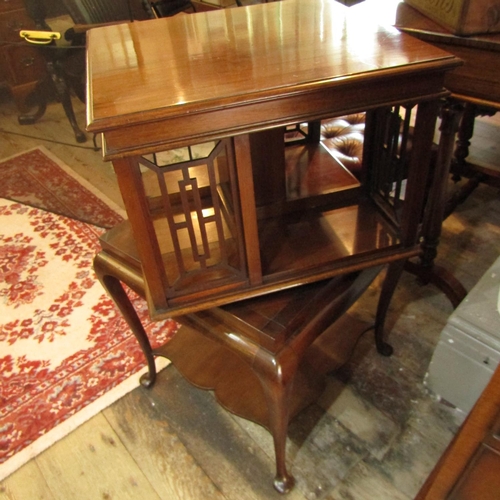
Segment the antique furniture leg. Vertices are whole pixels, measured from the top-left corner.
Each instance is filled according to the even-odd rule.
[[[286,440],[289,421],[303,408],[320,394],[324,387],[324,374],[317,371],[304,358],[309,346],[353,304],[360,297],[383,267],[377,266],[345,276],[339,276],[327,282],[315,295],[302,302],[299,294],[299,300],[295,305],[297,310],[286,326],[282,335],[289,340],[276,352],[272,352],[252,340],[262,334],[258,328],[251,325],[254,317],[254,309],[250,306],[248,313],[244,306],[235,305],[236,309],[216,308],[193,314],[179,320],[201,331],[206,335],[221,343],[240,355],[258,378],[267,408],[266,415],[259,423],[268,429],[272,435],[275,449],[276,471],[274,486],[278,492],[285,493],[291,490],[295,481],[286,468]],[[233,405],[238,403],[230,399],[218,398],[225,408],[237,414],[242,414]],[[299,372],[307,378],[305,395],[300,392],[305,390],[294,386]],[[169,356],[169,344],[166,344],[164,354],[177,366],[175,356]],[[292,402],[292,393],[301,395],[302,403]],[[219,396],[217,382],[213,390]],[[227,378],[222,376],[224,385]]]
[[[21,125],[30,125],[35,123],[45,114],[47,107],[47,100],[44,95],[44,86],[47,84],[45,79],[38,82],[33,92],[27,97],[26,102],[31,109],[32,104],[36,106],[36,111],[29,114],[24,113],[18,116],[18,123]]]
[[[77,142],[80,143],[86,142],[86,135],[80,128],[77,122],[72,103],[71,101],[70,90],[65,79],[61,74],[63,70],[60,67],[52,69],[49,63],[49,72],[52,79],[58,100],[62,105],[69,122],[73,130]],[[54,66],[60,66],[61,63],[55,62]]]
[[[442,290],[449,299],[454,307],[458,306],[467,293],[462,284],[450,273],[443,268],[434,264],[434,260],[437,255],[437,251],[445,209],[446,199],[446,189],[449,173],[449,168],[454,146],[454,142],[461,114],[461,105],[447,100],[442,108],[442,114],[441,135],[439,145],[438,156],[434,170],[433,180],[430,190],[424,216],[422,231],[422,255],[418,263],[408,262],[406,268],[410,272],[417,275],[424,284],[432,283]]]
[[[96,256],[93,263],[94,269],[99,280],[122,314],[137,340],[147,361],[148,373],[141,376],[140,382],[145,387],[149,387],[153,385],[156,379],[156,367],[152,348],[143,326],[134,308],[117,275],[127,270],[124,266],[117,266],[115,261],[107,257],[104,252],[100,252]],[[122,275],[122,279],[133,289],[137,279],[131,281]],[[129,272],[128,277],[132,276]]]
[[[469,153],[470,139],[472,138],[474,130],[474,124],[476,113],[476,106],[467,102],[463,107],[463,114],[457,132],[456,148],[454,152],[455,170],[453,173],[453,180],[458,181],[460,180],[462,175],[464,175],[466,167],[466,158]]]
[[[493,116],[498,110],[490,106],[480,105],[469,102],[463,104],[463,115],[460,122],[457,135],[456,148],[454,152],[454,159],[452,166],[454,176],[453,179],[458,181],[463,176],[467,176],[472,172],[467,160],[469,153],[469,148],[474,132],[475,119],[479,116]]]
[[[376,346],[378,353],[384,356],[391,356],[393,353],[393,349],[391,345],[384,341],[384,327],[386,315],[394,292],[405,266],[405,261],[397,261],[389,264],[383,284],[376,313],[374,332]]]
[[[276,474],[273,483],[275,489],[280,493],[287,493],[293,488],[295,481],[292,475],[288,472],[286,464],[286,441],[289,421],[293,416],[290,411],[295,378],[299,369],[300,355],[288,346],[273,354],[252,340],[262,333],[249,322],[247,318],[241,318],[223,308],[216,308],[178,318],[181,323],[194,329],[202,335],[229,349],[233,353],[237,354],[241,364],[246,365],[260,388],[252,401],[258,408],[260,398],[265,408],[262,414],[253,409],[247,415],[248,407],[243,403],[243,411],[236,387],[243,381],[233,382],[229,380],[242,375],[237,368],[234,373],[224,372],[228,364],[224,356],[224,350],[218,352],[214,357],[201,361],[198,372],[204,372],[202,365],[220,365],[220,370],[214,369],[213,379],[209,382],[197,373],[190,373],[190,369],[185,370],[185,356],[178,353],[182,350],[174,343],[184,341],[178,337],[160,349],[159,354],[167,357],[191,383],[203,389],[213,389],[220,404],[229,411],[264,426],[272,434],[275,453]],[[324,388],[313,379],[309,384],[309,393],[313,393],[316,398]],[[228,379],[233,389],[227,392]],[[250,390],[249,395],[256,394]],[[308,394],[308,402],[312,397]],[[307,405],[303,404],[299,409]]]
[[[274,488],[281,493],[288,493],[293,487],[296,481],[288,472],[286,466],[286,442],[289,418],[289,409],[294,377],[298,367],[299,360],[296,354],[290,348],[286,348],[286,352],[282,352],[276,360],[268,356],[257,357],[255,361],[255,368],[265,394],[269,413],[269,426],[274,442],[276,466],[276,473],[274,481]]]
[[[475,104],[467,102],[463,104],[463,114],[458,131],[454,157],[451,163],[452,179],[457,182],[463,177],[467,177],[467,182],[453,193],[448,199],[445,211],[445,218],[453,212],[456,207],[467,199],[470,194],[478,187],[481,182],[487,183],[491,170],[487,169],[477,168],[466,161],[469,154],[469,148],[474,131],[475,118],[478,116],[492,116],[498,111],[494,108]]]
[[[179,349],[175,347],[171,350],[171,345],[167,344],[163,352],[190,382],[204,389],[213,389],[220,404],[233,413],[252,420],[265,427],[272,435],[275,453],[276,474],[273,483],[275,489],[282,494],[290,491],[295,483],[293,476],[288,472],[286,464],[286,443],[289,420],[294,416],[290,411],[295,378],[298,371],[301,356],[286,345],[280,352],[273,354],[260,346],[251,339],[261,332],[243,319],[221,308],[217,308],[180,318],[181,323],[188,325],[226,347],[240,358],[242,363],[246,364],[258,381],[261,396],[266,409],[260,417],[246,414],[241,409],[237,390],[224,391],[229,377],[237,377],[238,373],[224,374],[222,366],[226,364],[223,356],[215,355],[216,359],[207,360],[206,364],[219,363],[222,370],[215,370],[216,376],[211,385],[200,383],[196,375],[192,376],[183,369],[183,356],[177,357]],[[317,375],[308,382],[307,400],[298,409],[303,409],[311,399],[311,393],[317,398],[325,386],[318,384]],[[231,384],[236,388],[238,382]],[[255,397],[256,402],[261,398]]]
[[[444,214],[444,220],[454,211],[456,207],[465,201],[479,185],[484,178],[484,174],[477,172],[468,178],[467,182],[448,196]],[[462,175],[466,174],[467,164],[465,159],[468,154],[468,145],[470,144],[467,140],[467,144],[465,147],[466,151],[461,153],[462,146],[459,144],[463,138],[462,134],[464,125],[465,116],[463,116],[458,135],[457,148],[455,151],[455,161],[452,162],[452,180],[458,182],[462,179]],[[471,128],[469,139],[472,137],[473,130]],[[466,112],[468,108],[466,105]]]
[[[473,135],[474,129],[474,123],[476,115],[476,105],[467,102],[463,106],[463,112],[458,129],[456,146],[451,164],[452,180],[459,183],[463,176],[467,176],[467,164],[466,159],[469,153],[470,141]],[[478,173],[468,179],[464,186],[454,192],[448,197],[444,214],[444,220],[453,212],[458,205],[465,201],[470,194],[479,186],[482,175]]]

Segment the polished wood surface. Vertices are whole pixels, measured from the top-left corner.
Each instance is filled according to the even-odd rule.
[[[199,388],[214,390],[216,396],[225,408],[236,414],[272,430],[270,413],[261,381],[262,377],[252,364],[263,364],[270,361],[280,366],[283,358],[282,350],[295,334],[295,347],[304,340],[298,336],[304,333],[299,329],[294,331],[289,327],[294,319],[296,328],[302,325],[306,316],[320,309],[313,302],[322,288],[321,284],[316,284],[301,290],[288,290],[265,299],[260,298],[233,304],[221,310],[211,310],[184,320],[182,335],[177,335],[167,344],[159,349],[160,353],[172,361],[185,378]],[[288,417],[290,421],[302,410],[318,398],[325,388],[327,375],[347,362],[362,334],[369,330],[371,325],[346,315],[318,335],[318,330],[314,331],[315,341],[309,343],[295,374]],[[249,342],[251,330],[255,347],[249,360],[242,349],[238,352],[223,345],[217,338],[231,334],[243,341]],[[197,350],[189,349],[189,345],[199,345]],[[228,322],[224,321],[226,314],[232,315]],[[239,331],[242,327],[246,329],[245,336]],[[337,288],[334,292],[339,296],[339,288],[336,282]],[[291,367],[281,366],[286,372]],[[258,348],[258,344],[266,348]]]
[[[98,132],[106,131],[106,156],[110,158],[143,150],[170,147],[292,123],[323,116],[332,116],[424,95],[436,95],[438,73],[431,70],[455,67],[457,60],[439,49],[431,47],[390,27],[384,28],[362,23],[347,8],[333,1],[324,3],[313,0],[299,1],[293,0],[116,26],[91,31],[88,43],[89,63],[88,130]],[[381,83],[376,96],[372,93],[373,78]],[[342,89],[342,100],[332,94],[332,88]],[[430,71],[426,79],[416,78],[420,71]],[[307,108],[303,100],[306,94],[308,98]]]
[[[105,157],[113,159],[147,285],[151,313],[156,317],[224,303],[246,297],[250,293],[266,293],[280,287],[297,285],[366,267],[378,260],[390,262],[420,254],[417,233],[424,198],[433,124],[437,113],[437,99],[447,94],[443,87],[444,73],[460,64],[456,58],[394,29],[359,22],[359,15],[352,16],[349,9],[334,2],[291,1],[99,28],[90,33],[88,49],[89,130],[103,133]],[[298,228],[316,227],[315,247],[324,246],[318,255],[332,255],[307,263],[314,253],[311,247],[299,263],[274,264],[269,256],[286,243],[278,232],[274,246],[268,251],[261,241],[273,221],[258,218],[270,212],[280,221],[294,201],[285,199],[262,200],[256,159],[255,132],[273,133],[268,128],[295,123],[299,118],[308,121],[348,111],[363,111],[405,103],[412,105],[421,101],[413,139],[417,153],[413,154],[406,202],[402,213],[392,220],[400,228],[386,238],[372,238],[368,248],[361,243],[362,230],[356,239],[349,237],[348,246],[359,248],[345,252],[350,259],[338,259],[339,229],[319,211]],[[144,195],[137,187],[143,176],[138,155],[205,140],[234,135],[235,172],[231,175],[238,188],[233,240],[242,239],[247,276],[241,274],[240,265],[233,266],[231,282],[220,282],[218,292],[190,294],[174,289],[161,271],[166,257],[157,238]],[[381,142],[375,136],[366,140],[365,169],[370,170],[380,155]],[[270,147],[258,153],[265,156],[263,172],[272,170],[273,187],[284,179],[284,169],[266,154]],[[337,209],[360,203],[368,188],[355,188],[356,197],[336,192],[339,201],[329,207]],[[388,119],[384,113],[371,120],[373,130]],[[165,51],[169,41],[179,47],[179,51]],[[309,210],[320,207],[316,201],[309,205],[299,200]],[[353,217],[348,215],[344,227],[353,227]],[[257,36],[257,26],[265,26],[264,34]],[[164,68],[168,68],[169,79],[164,77]]]

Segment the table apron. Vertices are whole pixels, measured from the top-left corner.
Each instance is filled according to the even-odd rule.
[[[372,80],[368,79],[356,85],[348,84],[288,95],[256,102],[209,110],[197,113],[188,113],[148,122],[142,122],[105,131],[103,138],[104,159],[109,160],[129,156],[151,153],[204,142],[273,128],[286,125],[336,116],[399,104],[413,104],[446,96],[450,93],[443,88],[444,72],[435,72],[428,73],[425,78],[418,78],[414,75],[392,75],[384,80],[376,79]]]

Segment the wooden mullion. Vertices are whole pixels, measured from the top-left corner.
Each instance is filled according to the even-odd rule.
[[[261,261],[257,219],[254,186],[252,171],[252,164],[250,142],[248,134],[234,137],[236,160],[236,168],[239,187],[239,193],[242,211],[242,215],[244,242],[247,260],[247,266],[250,284],[254,285],[262,283],[262,265]]]
[[[223,228],[222,213],[221,206],[219,202],[219,198],[213,161],[212,163],[211,161],[207,167],[208,171],[209,180],[212,202],[214,213],[214,217],[213,219],[215,222],[219,244],[221,258],[223,262],[227,263],[227,251],[225,237]]]
[[[136,243],[146,281],[150,299],[157,309],[167,309],[166,291],[168,283],[156,234],[149,212],[147,198],[142,181],[139,163],[135,158],[125,158],[112,161],[129,220],[134,231]]]
[[[404,246],[410,246],[416,243],[418,235],[418,226],[421,221],[421,217],[415,216],[415,214],[422,214],[425,201],[427,197],[428,179],[430,168],[431,152],[433,141],[435,124],[437,119],[438,110],[440,105],[438,99],[418,104],[412,149],[421,153],[412,155],[410,163],[408,179],[408,186],[403,212],[401,226],[401,241]]]
[[[227,166],[229,174],[231,198],[227,200],[227,197],[221,198],[227,211],[233,215],[235,227],[235,232],[234,234],[236,239],[239,258],[239,268],[241,272],[246,272],[246,262],[244,242],[244,237],[242,225],[242,221],[241,206],[239,202],[239,191],[235,163],[236,162],[234,141],[233,139],[225,140]]]
[[[168,191],[164,175],[157,173],[157,178],[161,193],[161,197],[163,208],[163,213],[166,217],[177,263],[178,273],[182,276],[186,271],[182,254],[182,250],[180,246],[178,235],[178,229],[182,226],[174,221],[174,212]],[[182,213],[181,209],[180,213]]]

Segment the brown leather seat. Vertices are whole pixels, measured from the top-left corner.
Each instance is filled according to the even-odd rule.
[[[365,113],[358,113],[325,120],[321,121],[321,139],[324,145],[328,148],[332,155],[340,161],[351,173],[359,179],[361,170],[363,151],[363,145],[365,126]],[[431,165],[435,165],[437,159],[438,145],[434,143],[432,147]],[[411,154],[412,142],[412,129],[410,126],[410,134],[408,140],[408,153]]]
[[[337,159],[350,171],[358,178],[361,170],[365,124],[365,113],[359,113],[325,120],[321,124],[321,139],[324,144]]]

